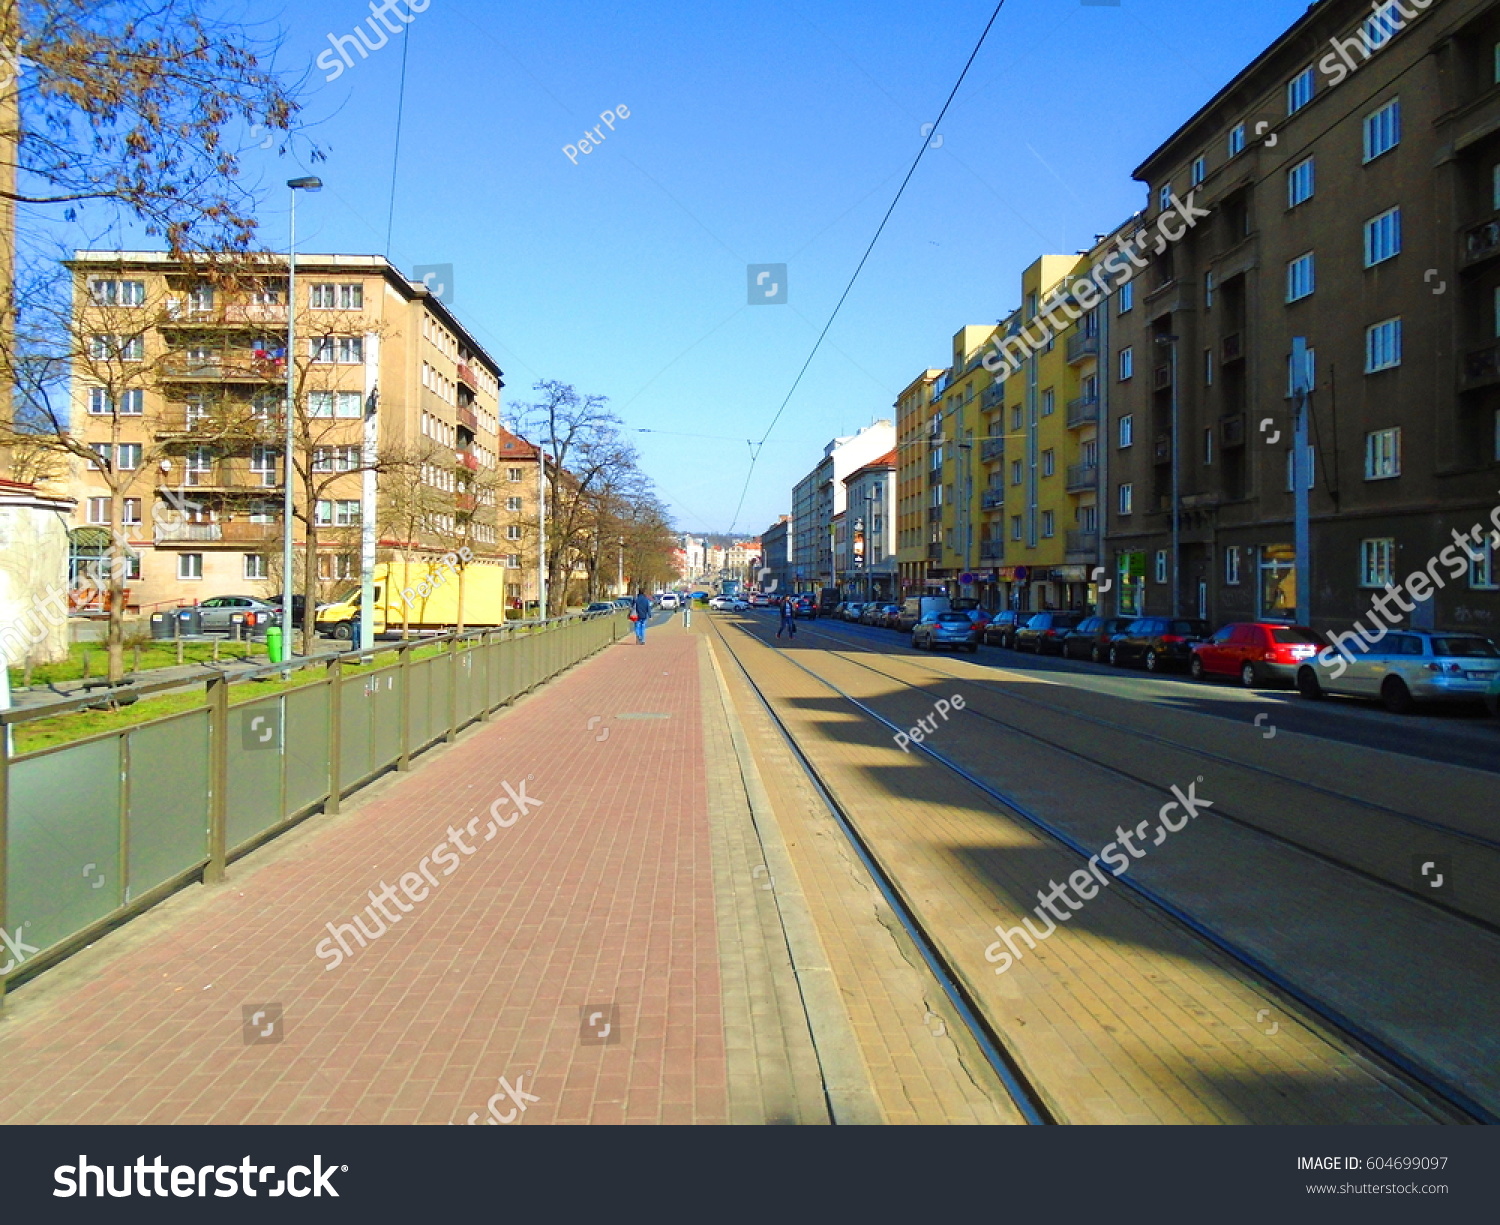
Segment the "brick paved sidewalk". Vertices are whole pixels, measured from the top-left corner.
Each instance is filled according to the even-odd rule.
[[[752,916],[736,925],[720,881],[740,873],[711,794],[709,772],[728,778],[723,737],[707,736],[700,635],[674,623],[652,627],[644,649],[627,638],[511,710],[365,791],[340,817],[317,817],[232,867],[226,886],[188,890],[9,996],[0,1019],[0,1123],[461,1123],[494,1115],[519,1122],[632,1122],[826,1121],[807,1032],[777,934]],[[731,1086],[749,1078],[762,1081],[731,1101]]]

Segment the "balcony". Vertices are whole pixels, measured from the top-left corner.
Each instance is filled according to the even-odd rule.
[[[152,424],[155,438],[160,441],[200,441],[231,449],[243,449],[255,443],[277,443],[281,440],[282,420],[281,414],[267,415],[252,412],[246,404],[237,411],[233,408],[221,411],[170,410],[159,415]]]
[[[159,367],[160,379],[171,382],[248,383],[261,385],[285,380],[285,361],[269,358],[257,358],[251,350],[238,350],[204,357],[194,357],[184,354],[171,354],[164,358]]]
[[[944,507],[940,505],[936,506],[929,506],[927,509],[927,519],[929,523],[941,523],[943,519]]]
[[[221,544],[241,546],[276,543],[283,539],[280,523],[259,523],[244,521],[232,521],[220,523],[167,523],[154,525],[155,545],[180,544]]]
[[[1099,414],[1099,401],[1096,394],[1082,396],[1067,402],[1066,411],[1066,424],[1068,428],[1076,428],[1097,422]]]
[[[1465,354],[1462,377],[1462,389],[1468,390],[1492,384],[1500,379],[1500,342],[1495,342],[1480,349],[1471,351]]]
[[[455,506],[457,511],[461,513],[473,513],[477,508],[477,498],[474,494],[460,493],[455,495]]]
[[[988,412],[1003,407],[1004,397],[1004,387],[999,385],[993,385],[984,391],[981,397],[981,411]]]
[[[478,418],[473,409],[463,405],[457,405],[456,410],[457,421],[472,433],[478,433]]]
[[[1223,338],[1221,346],[1221,356],[1222,364],[1227,365],[1244,360],[1244,332],[1235,332],[1227,335]]]
[[[468,364],[460,362],[457,366],[457,374],[458,380],[476,392],[481,390],[480,384],[474,371]]]
[[[1004,561],[1004,540],[985,540],[980,542],[980,558],[984,561]]]
[[[999,489],[990,489],[982,492],[981,497],[981,509],[987,511],[998,509],[1003,506],[1004,498],[1004,491]]]
[[[1070,492],[1091,489],[1097,487],[1098,475],[1097,465],[1091,464],[1078,464],[1069,466],[1066,471],[1066,481],[1065,488]]]
[[[941,560],[943,552],[943,545],[939,542],[932,542],[927,545],[927,558],[934,561]]]
[[[1170,434],[1161,434],[1156,437],[1154,444],[1154,462],[1158,464],[1170,463],[1172,458],[1172,443]]]
[[[1246,421],[1245,414],[1239,413],[1222,416],[1220,420],[1220,436],[1222,448],[1228,449],[1244,447],[1246,439]]]
[[[455,463],[471,471],[479,472],[480,466],[478,458],[468,450],[455,450]]]
[[[1080,333],[1068,338],[1066,345],[1066,362],[1070,365],[1077,364],[1087,359],[1097,357],[1099,350],[1099,339],[1097,334],[1089,335]]]
[[[1160,391],[1169,389],[1172,385],[1172,366],[1168,363],[1157,366],[1153,373],[1153,391]]]
[[[983,440],[980,446],[979,453],[981,462],[987,462],[1004,459],[1005,453],[1005,438]]]
[[[287,311],[285,302],[259,303],[251,301],[218,301],[208,306],[196,305],[188,299],[167,297],[156,314],[156,325],[161,328],[184,327],[215,327],[271,329],[284,333],[287,325]]]
[[[1490,259],[1500,252],[1500,217],[1494,217],[1486,221],[1471,227],[1464,232],[1461,256],[1462,266],[1466,270]]]
[[[943,477],[942,469],[940,468],[932,468],[928,470],[928,486],[931,487],[941,485]]]
[[[1095,531],[1069,530],[1066,534],[1066,553],[1070,555],[1075,554],[1087,554],[1091,556],[1097,556],[1099,541],[1099,533]]]

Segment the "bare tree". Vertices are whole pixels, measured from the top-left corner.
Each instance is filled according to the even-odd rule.
[[[415,443],[389,446],[382,454],[378,499],[377,523],[380,538],[391,541],[389,546],[406,566],[410,566],[415,553],[427,551],[424,539],[442,530],[448,517],[454,514],[455,495],[444,487],[453,467],[453,451],[427,438]],[[409,638],[410,604],[402,600],[402,639]]]

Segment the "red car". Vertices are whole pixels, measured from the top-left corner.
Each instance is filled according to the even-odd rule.
[[[1193,644],[1190,668],[1193,678],[1201,680],[1213,676],[1238,676],[1244,687],[1251,688],[1274,682],[1294,683],[1298,667],[1327,645],[1327,640],[1309,627],[1272,623],[1231,623],[1221,628],[1206,641]]]

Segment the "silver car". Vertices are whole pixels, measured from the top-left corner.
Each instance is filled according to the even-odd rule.
[[[218,596],[201,602],[198,606],[200,630],[205,634],[233,634],[237,626],[245,633],[259,633],[269,626],[280,624],[280,607],[255,597],[243,596]]]
[[[1500,650],[1490,639],[1474,634],[1392,629],[1366,653],[1354,647],[1346,654],[1332,646],[1299,667],[1296,679],[1300,694],[1313,700],[1330,693],[1379,699],[1393,713],[1408,713],[1420,702],[1482,702],[1500,672]]]

